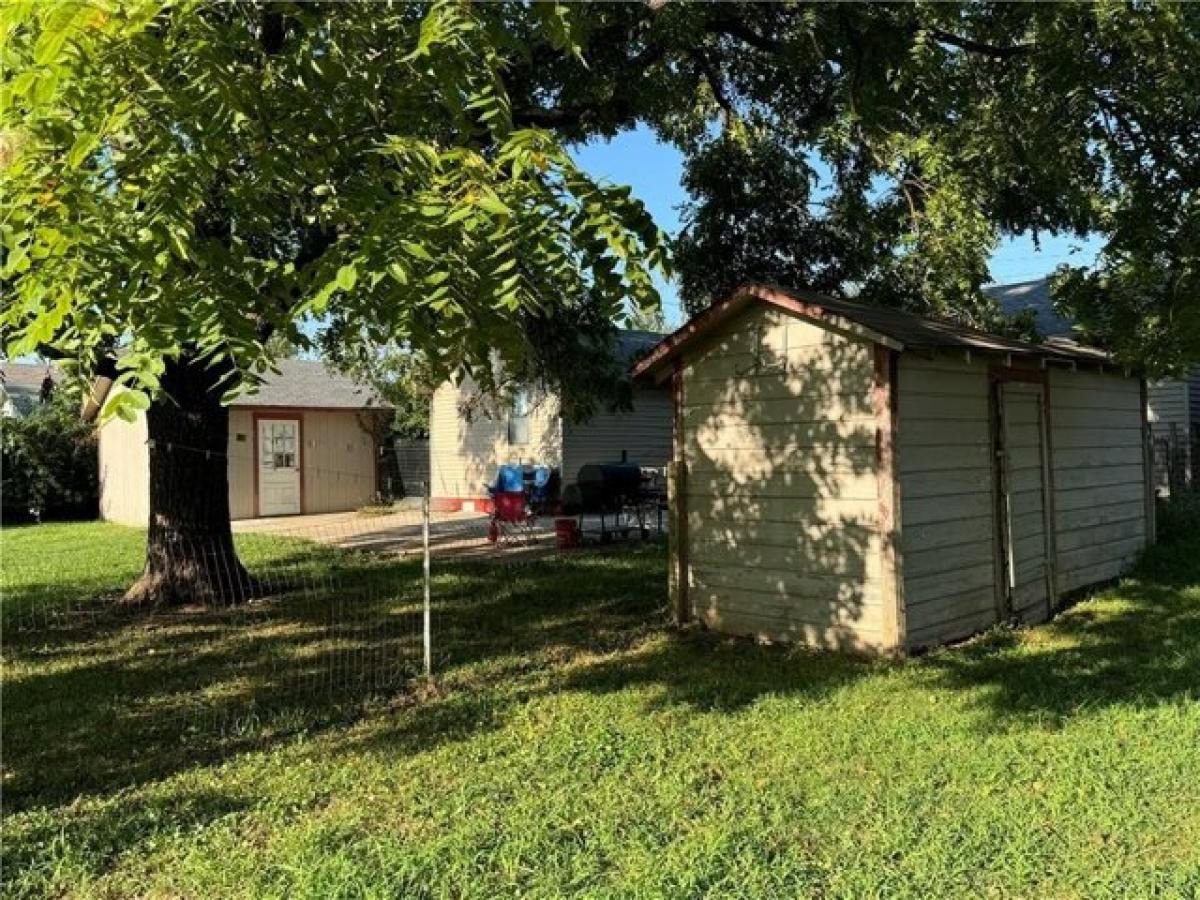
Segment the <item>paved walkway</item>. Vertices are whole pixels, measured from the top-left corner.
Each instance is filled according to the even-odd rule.
[[[420,507],[399,509],[393,513],[378,515],[347,512],[241,520],[233,523],[233,530],[238,533],[264,533],[302,538],[349,549],[358,549],[405,555],[422,552],[422,524]],[[508,529],[498,542],[488,541],[490,516],[469,512],[435,512],[431,514],[430,535],[431,550],[435,553],[496,558],[516,553],[552,551],[555,547],[553,518],[540,519],[535,526]]]

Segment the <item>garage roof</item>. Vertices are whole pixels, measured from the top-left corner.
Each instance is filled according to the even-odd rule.
[[[359,409],[383,407],[388,405],[369,388],[355,381],[348,376],[330,368],[321,360],[284,359],[276,362],[280,374],[269,372],[265,374],[264,381],[255,392],[238,396],[230,405],[234,407],[283,407],[337,409]]]
[[[954,349],[990,354],[1042,359],[1067,363],[1108,361],[1108,356],[1102,351],[1062,339],[1037,345],[991,334],[957,323],[918,315],[897,309],[870,305],[832,297],[815,292],[762,284],[749,284],[740,288],[727,298],[712,305],[662,341],[637,364],[634,375],[641,376],[658,371],[693,342],[751,303],[762,302],[861,336],[896,350],[931,350]]]

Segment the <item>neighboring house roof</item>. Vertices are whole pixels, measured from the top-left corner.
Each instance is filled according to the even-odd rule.
[[[996,300],[1005,316],[1015,316],[1027,310],[1033,310],[1035,326],[1041,334],[1049,337],[1068,336],[1074,334],[1071,321],[1058,313],[1054,308],[1049,278],[1042,278],[1037,280],[1008,284],[983,287],[984,293]]]
[[[61,374],[55,365],[43,362],[33,363],[6,362],[0,362],[0,410],[5,415],[25,416],[40,403],[42,386],[48,374],[54,382],[61,379]]]
[[[387,407],[386,403],[370,388],[360,384],[344,374],[331,369],[321,360],[284,359],[277,362],[280,373],[267,372],[263,383],[254,392],[238,396],[231,405],[235,407],[287,407],[337,409],[357,409]]]
[[[631,365],[657,345],[667,334],[651,331],[628,329],[619,329],[615,341],[615,351],[619,359],[627,364]]]
[[[1033,309],[1036,328],[1040,333],[1047,336],[1047,345],[1068,345],[1100,355],[1096,358],[1103,358],[1102,351],[1086,348],[1070,339],[1076,332],[1070,319],[1059,314],[1054,308],[1049,278],[1003,285],[993,285],[983,288],[984,292],[998,301],[1002,312],[1008,316],[1015,316],[1028,309]],[[1200,414],[1200,366],[1195,366],[1181,379],[1189,384],[1190,400],[1194,410],[1193,416]]]
[[[764,302],[811,319],[824,320],[834,327],[850,331],[897,350],[955,349],[985,353],[1075,362],[1104,362],[1108,356],[1101,351],[1064,340],[1037,344],[1014,340],[980,331],[961,324],[922,316],[896,309],[869,305],[830,297],[815,292],[789,289],[773,285],[751,284],[740,288],[728,297],[714,304],[662,341],[634,367],[634,375],[643,375],[659,369],[665,362],[679,354],[685,346],[752,302]]]

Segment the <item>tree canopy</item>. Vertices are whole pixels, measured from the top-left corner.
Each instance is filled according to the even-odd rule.
[[[166,360],[184,354],[217,367],[226,391],[247,389],[270,363],[273,335],[304,348],[310,341],[301,324],[314,321],[350,340],[403,343],[420,352],[436,375],[466,368],[486,380],[495,354],[512,369],[545,363],[536,338],[548,320],[576,317],[612,321],[631,296],[640,306],[656,303],[650,272],[667,264],[663,236],[627,189],[597,183],[577,168],[552,132],[516,121],[505,83],[507,63],[533,43],[567,57],[579,53],[564,8],[551,4],[494,9],[466,4],[215,4],[145,0],[116,4],[95,2],[7,3],[0,15],[5,36],[3,105],[3,227],[5,302],[0,318],[7,352],[16,356],[42,347],[81,360],[88,369],[119,347],[119,380],[132,390],[110,394],[119,414],[145,407],[159,386]]]
[[[1200,316],[1197,235],[1200,231],[1200,7],[1194,4],[1016,4],[994,3],[836,4],[666,4],[589,6],[580,27],[585,59],[543,53],[511,77],[515,114],[577,138],[617,132],[639,118],[685,150],[689,202],[678,257],[685,301],[694,312],[745,278],[777,280],[991,325],[996,312],[979,288],[989,278],[988,257],[1006,234],[1098,234],[1104,242],[1098,270],[1065,276],[1063,297],[1094,338],[1158,371],[1200,357]]]
[[[564,146],[646,124],[685,152],[689,202],[677,251],[684,298],[693,311],[746,278],[778,280],[991,325],[996,312],[981,291],[997,241],[1012,233],[1100,235],[1105,243],[1097,271],[1063,273],[1061,296],[1093,337],[1160,372],[1200,356],[1197,253],[1200,230],[1200,6],[1186,4],[804,3],[486,4],[217,4],[12,2],[3,9],[5,69],[4,277],[12,295],[1,320],[11,353],[49,344],[89,360],[116,340],[132,339],[121,363],[128,383],[153,390],[159,357],[182,346],[236,363],[233,384],[266,366],[265,340],[278,331],[303,344],[297,323],[315,317],[364,341],[398,341],[427,356],[436,374],[464,365],[483,375],[492,349],[515,368],[560,369],[572,356],[546,337],[618,319],[623,296],[652,308],[651,268],[667,264],[663,238],[628,191],[595,183],[574,166]]]

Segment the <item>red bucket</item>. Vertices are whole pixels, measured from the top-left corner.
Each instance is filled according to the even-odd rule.
[[[572,518],[556,518],[555,525],[556,545],[558,549],[570,549],[579,546],[579,530],[577,521]]]

